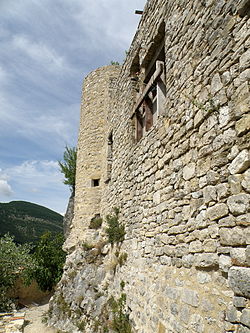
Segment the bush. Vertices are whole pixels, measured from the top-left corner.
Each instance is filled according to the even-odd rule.
[[[17,278],[21,277],[26,281],[28,276],[35,266],[35,262],[30,254],[31,246],[27,244],[19,245],[15,244],[14,237],[8,234],[1,238],[0,239],[0,297],[0,310],[3,311],[9,310],[13,305],[12,300],[8,298],[8,293],[14,285]]]
[[[119,209],[118,208],[114,208],[114,214],[112,215],[108,215],[106,218],[108,226],[106,229],[106,232],[108,237],[108,241],[113,245],[114,243],[118,243],[123,241],[125,236],[125,226],[119,223],[118,217],[119,213]]]

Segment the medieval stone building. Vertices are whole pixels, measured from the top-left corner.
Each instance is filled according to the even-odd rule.
[[[79,135],[74,219],[65,246],[69,251],[64,274],[51,304],[50,323],[69,332],[121,332],[113,325],[116,314],[109,301],[111,296],[118,301],[123,294],[122,312],[129,324],[126,332],[149,333],[180,332],[201,333],[250,332],[250,151],[250,107],[249,81],[250,77],[250,23],[249,18],[250,0],[149,0],[146,4],[138,29],[123,65],[102,67],[89,74],[84,81]],[[124,240],[113,244],[107,243],[107,217],[115,206],[119,209],[118,222],[126,227]],[[102,225],[94,226],[94,222],[102,219]]]

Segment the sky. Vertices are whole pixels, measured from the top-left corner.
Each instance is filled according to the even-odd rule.
[[[58,160],[62,160],[66,144],[71,147],[76,146],[77,142],[82,81],[89,72],[100,66],[109,65],[111,61],[122,62],[133,38],[141,16],[133,14],[136,9],[143,10],[146,0],[0,0],[0,202],[9,202],[15,200],[28,201],[45,206],[62,214],[66,211],[70,190],[63,182],[63,176],[60,172],[58,165]]]

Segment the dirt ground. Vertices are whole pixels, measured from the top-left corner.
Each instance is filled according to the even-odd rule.
[[[25,320],[29,322],[25,327],[24,329],[24,333],[57,333],[57,329],[47,327],[46,325],[42,323],[42,317],[44,313],[48,310],[49,305],[45,303],[45,305],[32,306],[27,311],[26,309]]]

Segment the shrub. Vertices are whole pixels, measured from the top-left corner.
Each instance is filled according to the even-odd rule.
[[[0,307],[1,311],[9,310],[13,305],[12,301],[8,298],[8,293],[14,285],[16,279],[20,277],[26,280],[29,273],[35,266],[34,260],[30,254],[31,246],[27,244],[19,245],[15,244],[14,237],[8,234],[1,238],[0,239],[0,297]]]
[[[100,228],[102,224],[102,218],[99,216],[92,218],[90,222],[89,228],[92,229],[96,229],[96,230]]]
[[[54,286],[58,283],[62,275],[63,270],[63,266],[66,258],[66,253],[62,249],[64,238],[62,233],[60,233],[55,236],[50,233],[51,232],[47,232],[42,235],[38,244],[34,252],[33,256],[37,263],[35,269],[31,272],[29,276],[30,280],[35,279],[39,286],[42,291],[49,291],[53,290]]]
[[[124,225],[119,223],[118,217],[119,213],[119,209],[118,208],[114,208],[114,214],[112,215],[108,215],[106,218],[108,226],[106,229],[106,232],[108,237],[108,241],[113,245],[114,243],[118,243],[123,241],[125,236],[125,227]]]
[[[126,294],[122,293],[119,299],[115,300],[112,296],[109,300],[109,304],[111,308],[113,315],[113,319],[111,323],[111,328],[115,331],[113,332],[122,333],[132,333],[132,330],[129,318],[129,314],[127,312],[125,308],[126,302]]]

